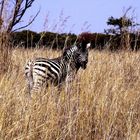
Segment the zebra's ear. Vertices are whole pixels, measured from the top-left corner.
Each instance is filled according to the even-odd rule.
[[[87,50],[88,49],[91,47],[91,43],[88,43],[86,46]]]

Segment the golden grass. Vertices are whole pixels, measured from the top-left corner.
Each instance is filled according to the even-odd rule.
[[[29,58],[40,56],[51,58],[58,56],[60,52],[48,50],[34,50],[14,49],[12,55],[13,64],[6,74],[1,75],[0,84],[0,139],[7,140],[56,140],[54,139],[60,140],[64,139],[69,140],[121,140],[125,139],[132,140],[136,140],[140,139],[140,56],[140,52],[135,53],[133,52],[123,52],[113,53],[105,51],[100,52],[92,50],[90,53],[88,66],[86,70],[80,70],[76,78],[73,82],[71,90],[69,94],[66,94],[64,89],[58,97],[57,88],[49,88],[47,92],[40,95],[34,95],[37,97],[31,100],[26,96],[25,89],[24,65]]]

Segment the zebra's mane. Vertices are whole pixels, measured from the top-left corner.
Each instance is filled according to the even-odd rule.
[[[63,56],[67,56],[65,55],[69,56],[73,55],[74,52],[78,50],[78,48],[75,44],[74,46],[69,47],[65,49],[64,48]]]

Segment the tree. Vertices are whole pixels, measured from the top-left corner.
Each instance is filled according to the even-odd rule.
[[[35,0],[0,0],[0,72],[5,71],[9,70],[8,69],[10,59],[11,51],[11,45],[9,40],[10,38],[11,32],[24,28],[30,25],[35,19],[39,13],[39,10],[37,13],[28,24],[25,25],[16,29],[14,29],[15,26],[20,23],[27,10],[28,9],[30,8]]]
[[[134,17],[130,18],[127,15],[128,11],[132,8],[130,7],[129,7],[124,14],[124,15],[118,18],[115,18],[112,16],[108,18],[107,25],[114,26],[106,30],[104,30],[106,34],[112,34],[116,36],[116,37],[120,37],[120,45],[121,47],[127,49],[125,48],[130,48],[130,34],[133,30],[133,28],[139,25],[140,25],[140,24],[136,23],[133,18]]]
[[[28,9],[30,8],[35,0],[6,0],[8,1],[4,0],[1,0],[0,5],[0,31],[4,31],[3,30],[9,33],[10,32],[11,32],[14,27],[19,23],[20,23],[21,20],[25,14],[27,10]],[[14,30],[14,31],[17,30],[24,28],[30,25],[35,19],[39,13],[39,10],[37,13],[28,24],[25,25]],[[7,10],[7,14],[6,12]]]
[[[108,18],[107,25],[111,25],[115,27],[110,29],[105,30],[105,33],[120,34],[121,34],[126,31],[129,31],[129,27],[131,27],[131,28],[139,25],[139,24],[134,22],[132,18],[125,17],[127,16],[125,15],[119,18],[116,18],[112,17],[112,16]]]

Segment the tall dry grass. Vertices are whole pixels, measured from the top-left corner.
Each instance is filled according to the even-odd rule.
[[[58,93],[57,88],[50,87],[45,93],[36,96],[32,99],[28,99],[25,88],[24,65],[29,58],[40,56],[51,58],[58,56],[60,52],[48,50],[34,50],[14,49],[12,52],[12,62],[13,60],[12,68],[5,74],[1,75],[0,84],[0,139],[7,140],[56,140],[64,139],[69,140],[114,140],[140,140],[140,56],[140,52],[135,53],[125,51],[113,53],[105,51],[99,52],[94,50],[90,51],[88,66],[86,70],[80,70],[72,86],[70,93],[66,94],[64,89],[58,97]]]

